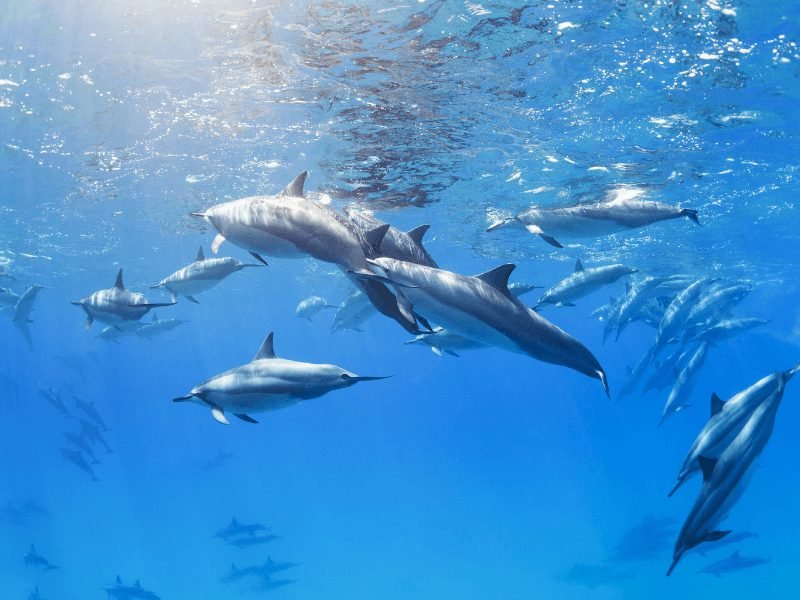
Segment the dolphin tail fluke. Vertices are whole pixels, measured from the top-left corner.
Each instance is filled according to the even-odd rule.
[[[680,214],[687,217],[697,224],[701,226],[698,216],[698,211],[694,209],[687,209],[689,208],[681,210]]]
[[[247,423],[256,424],[259,422],[248,415],[244,413],[234,413],[234,417],[235,416],[241,420],[247,422]]]

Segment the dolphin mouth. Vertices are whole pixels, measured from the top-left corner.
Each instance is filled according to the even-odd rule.
[[[192,212],[191,211],[190,216],[198,218],[205,218],[207,217],[206,213],[202,212]]]
[[[385,379],[393,377],[391,375],[387,376],[354,376],[343,374],[342,377],[345,381],[353,383],[364,381],[373,381]]]

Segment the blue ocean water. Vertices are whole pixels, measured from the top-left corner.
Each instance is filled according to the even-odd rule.
[[[800,317],[797,310],[800,225],[797,209],[800,3],[792,2],[422,2],[84,1],[5,0],[0,21],[0,265],[17,279],[0,281],[20,294],[30,284],[43,285],[31,318],[32,349],[10,319],[0,317],[2,407],[0,598],[26,598],[36,587],[47,600],[102,598],[117,575],[166,599],[281,598],[728,598],[793,596],[800,552],[795,469],[798,391],[791,382],[757,473],[725,525],[759,534],[738,546],[743,555],[770,558],[767,564],[719,578],[697,572],[735,547],[686,556],[670,578],[665,578],[675,537],[699,487],[698,478],[667,499],[685,452],[707,419],[712,391],[726,398],[773,371],[787,369],[800,360]],[[734,312],[771,321],[764,327],[710,349],[687,409],[658,426],[668,389],[621,398],[617,392],[653,340],[654,328],[634,322],[616,343],[602,340],[602,325],[589,313],[626,289],[622,281],[563,308],[546,308],[541,314],[580,339],[599,359],[611,381],[610,401],[595,379],[495,348],[437,357],[389,320],[376,315],[358,331],[330,332],[331,311],[307,321],[293,316],[298,302],[313,294],[338,305],[353,288],[335,266],[315,261],[269,259],[269,268],[243,270],[192,302],[155,310],[158,317],[189,321],[156,339],[99,340],[100,322],[85,330],[85,313],[69,302],[111,285],[122,267],[126,286],[162,303],[169,295],[147,288],[210,247],[215,232],[188,214],[237,197],[276,193],[305,169],[309,196],[334,207],[362,206],[403,231],[428,222],[427,248],[443,268],[470,275],[512,261],[515,280],[549,287],[571,273],[578,257],[588,266],[619,262],[659,275],[679,273],[752,283],[753,290]],[[270,330],[279,356],[393,378],[364,383],[288,409],[256,415],[260,423],[216,424],[205,407],[170,402],[202,380],[250,360]],[[566,206],[630,189],[699,211],[702,228],[684,219],[555,248],[522,231],[485,232],[490,223],[534,205]],[[41,394],[50,387],[60,392],[74,416],[73,394],[93,401],[110,429],[104,435],[113,452],[97,447],[96,482],[61,456],[66,432],[79,431],[79,420],[62,416]],[[267,592],[252,589],[252,580],[222,583],[230,568],[261,564],[269,557],[298,564],[272,578],[292,582]],[[620,557],[619,541],[646,518],[662,519],[669,534],[645,557]],[[240,549],[212,536],[232,519],[269,526],[278,540]],[[31,545],[59,569],[43,571],[22,562]],[[252,262],[246,252],[226,242],[220,254]]]

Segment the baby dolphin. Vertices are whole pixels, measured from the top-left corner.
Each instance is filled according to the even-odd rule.
[[[157,285],[151,286],[151,289],[163,288],[170,292],[173,302],[177,302],[177,296],[182,295],[192,302],[198,303],[194,296],[215,286],[230,275],[247,267],[259,267],[263,265],[242,263],[234,258],[230,257],[206,259],[201,245],[194,262],[178,270],[160,281]]]
[[[769,563],[771,560],[758,557],[747,557],[741,556],[738,550],[726,558],[716,561],[708,565],[699,572],[713,575],[720,578],[722,574],[740,571],[760,565]]]
[[[605,199],[599,202],[559,208],[531,208],[513,217],[494,224],[486,230],[491,231],[508,224],[515,224],[523,227],[532,234],[537,235],[550,244],[560,248],[564,246],[557,240],[563,237],[598,237],[643,227],[661,221],[683,217],[687,217],[699,225],[699,221],[696,210],[671,206],[658,202],[639,199],[644,195],[644,190],[637,188],[618,188],[610,192]]]
[[[299,303],[295,310],[296,317],[308,319],[307,320],[312,322],[312,318],[325,308],[334,308],[338,309],[339,307],[335,305],[328,304],[326,300],[319,296],[310,296]]]
[[[34,545],[31,545],[30,549],[23,557],[25,565],[41,568],[46,571],[57,569],[60,567],[53,565],[46,559],[36,552]]]
[[[144,295],[126,290],[123,281],[122,269],[120,269],[117,276],[114,287],[97,291],[86,297],[71,303],[74,305],[81,306],[87,314],[86,326],[87,330],[95,320],[119,327],[137,321],[153,308],[174,305],[175,301],[168,303],[149,303]]]
[[[591,293],[626,276],[639,271],[621,264],[616,264],[586,269],[578,258],[573,273],[562,281],[547,290],[542,296],[534,308],[535,311],[547,304],[552,304],[558,306],[574,306],[573,301]]]
[[[213,418],[223,424],[230,424],[224,414],[227,409],[243,421],[257,423],[248,413],[278,410],[307,400],[319,397],[333,390],[351,386],[358,382],[382,379],[386,377],[374,377],[360,376],[333,365],[298,362],[276,357],[273,347],[273,333],[269,332],[253,360],[249,363],[222,373],[195,387],[185,396],[174,398],[174,402],[192,401],[211,408]]]
[[[568,367],[601,381],[608,395],[608,386],[605,372],[591,352],[576,339],[551,323],[520,302],[508,289],[508,279],[516,265],[504,264],[478,276],[465,276],[448,271],[382,257],[367,260],[376,276],[393,284],[396,288],[399,306],[405,311],[418,313],[456,334],[485,345],[498,347],[543,361]]]

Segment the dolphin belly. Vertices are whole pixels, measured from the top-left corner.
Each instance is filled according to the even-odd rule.
[[[227,411],[235,413],[265,412],[277,410],[291,406],[300,402],[300,398],[291,393],[274,393],[259,390],[250,392],[230,393],[214,391],[203,394],[202,399]]]
[[[304,258],[308,255],[300,250],[291,241],[275,235],[261,227],[242,224],[235,221],[226,223],[221,232],[228,241],[248,251],[280,258]]]

